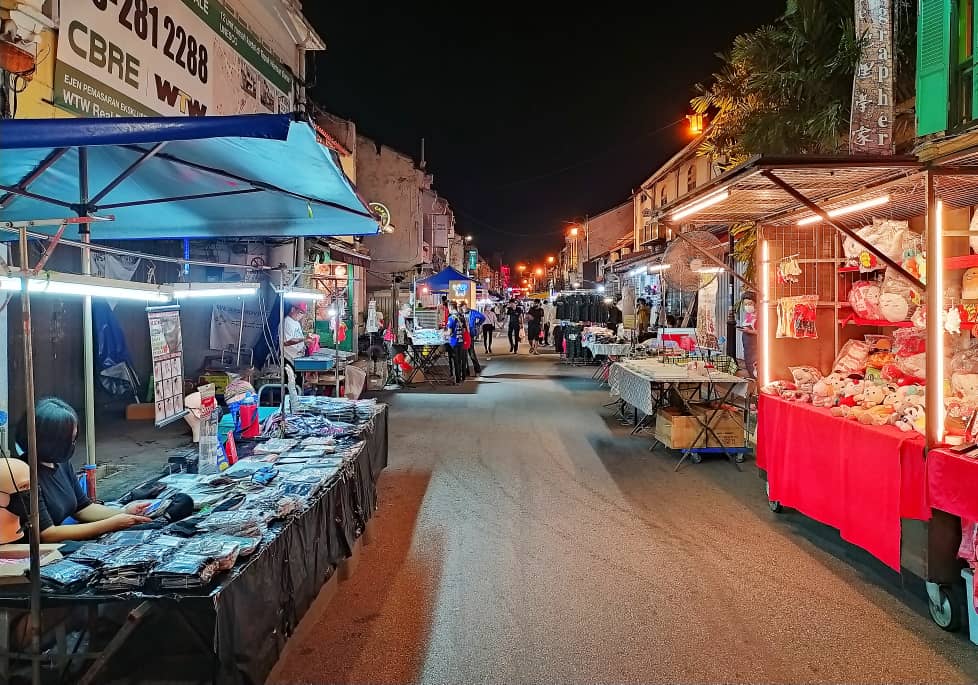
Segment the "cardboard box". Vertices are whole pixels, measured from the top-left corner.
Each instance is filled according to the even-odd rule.
[[[131,421],[155,420],[155,403],[139,403],[127,405],[126,410],[126,420]]]
[[[739,411],[733,407],[726,407],[721,410],[710,421],[710,426],[716,437],[706,432],[700,433],[703,429],[700,419],[704,420],[707,415],[716,410],[712,406],[692,405],[694,415],[688,413],[683,409],[672,407],[663,409],[658,412],[655,428],[655,438],[669,449],[686,449],[694,447],[745,447],[745,433],[743,421]]]
[[[710,426],[716,437],[710,434],[707,447],[726,447],[737,448],[744,447],[746,442],[745,426],[742,413],[735,407],[726,405],[717,412],[710,422]],[[711,413],[717,411],[717,407],[713,405],[693,405],[694,413],[704,418]]]

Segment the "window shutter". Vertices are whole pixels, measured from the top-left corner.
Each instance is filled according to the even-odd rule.
[[[918,136],[947,130],[950,95],[950,36],[952,11],[951,0],[920,0],[918,24],[918,52],[916,105]]]
[[[978,6],[972,10],[972,20],[973,24],[972,31],[972,62],[973,66],[972,71],[972,118],[978,118],[978,71],[974,67],[978,65]]]

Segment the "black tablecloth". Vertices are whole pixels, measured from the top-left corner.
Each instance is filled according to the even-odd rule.
[[[154,649],[148,654],[124,650],[118,657],[119,662],[139,659],[139,676],[167,679],[159,667],[146,665],[155,657],[168,657],[168,646],[185,648],[187,643],[173,638],[191,628],[214,648],[218,682],[233,685],[261,685],[276,662],[289,636],[340,562],[351,555],[353,547],[375,510],[377,499],[376,481],[388,462],[388,418],[386,406],[374,419],[372,429],[363,433],[364,446],[353,462],[342,467],[341,474],[306,511],[270,532],[271,539],[257,553],[231,570],[217,586],[198,593],[111,596],[92,594],[45,596],[42,607],[92,604],[153,602],[160,609],[134,639],[143,642],[149,637]],[[0,606],[25,607],[27,599],[25,594],[4,593],[0,595]],[[199,655],[193,669],[200,678],[209,665]],[[133,664],[118,664],[120,673],[128,672]]]

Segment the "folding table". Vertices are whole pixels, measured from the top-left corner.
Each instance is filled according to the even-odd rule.
[[[695,447],[702,438],[709,444],[711,438],[718,446],[723,444],[712,425],[738,388],[747,393],[749,380],[700,366],[701,362],[691,361],[685,365],[667,364],[652,359],[623,361],[614,363],[608,376],[612,394],[617,394],[623,403],[633,406],[635,417],[634,434],[654,426],[658,410],[670,405],[672,399],[677,399],[699,424],[699,430],[690,447],[682,449],[682,455],[674,470],[679,469],[687,459],[699,464],[703,454],[724,454],[739,470],[745,454],[750,450],[746,447]],[[701,412],[694,412],[692,406],[693,401],[710,403],[709,408]],[[645,416],[639,422],[637,414],[640,410]]]
[[[419,372],[423,374],[424,380],[431,385],[444,384],[452,381],[447,365],[440,363],[445,356],[445,345],[425,345],[413,344],[408,347],[409,362],[413,368],[404,381],[406,385],[411,385]]]

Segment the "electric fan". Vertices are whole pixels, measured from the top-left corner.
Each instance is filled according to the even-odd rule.
[[[724,244],[709,232],[697,230],[679,234],[667,248],[662,258],[662,277],[668,287],[686,293],[695,292],[711,284],[724,269],[715,262],[723,263]],[[707,254],[715,260],[708,259]]]

